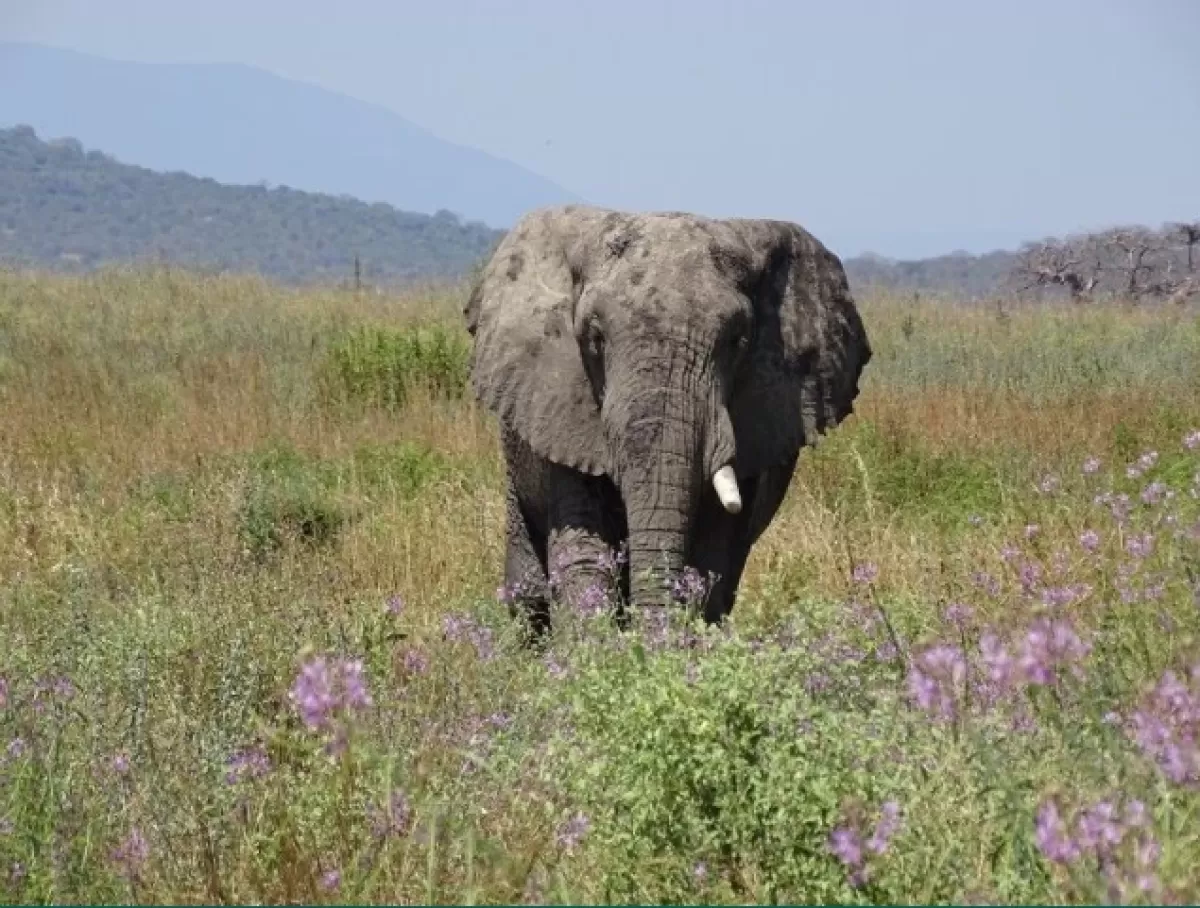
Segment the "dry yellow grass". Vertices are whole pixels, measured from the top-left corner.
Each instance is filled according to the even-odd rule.
[[[386,598],[403,594],[409,645],[435,645],[444,615],[494,595],[503,557],[502,469],[494,420],[469,400],[415,389],[404,407],[389,409],[329,395],[321,382],[331,347],[348,329],[436,324],[457,333],[463,288],[433,289],[392,297],[286,290],[247,278],[202,278],[160,268],[72,278],[0,273],[0,622],[9,643],[0,652],[0,676],[55,665],[108,692],[78,759],[134,746],[154,746],[163,771],[121,804],[118,814],[156,828],[193,821],[199,810],[168,807],[171,786],[204,804],[209,795],[187,786],[199,740],[222,760],[236,738],[288,709],[284,695],[301,648],[368,644]],[[1095,454],[1115,473],[1149,447],[1163,450],[1162,468],[1183,488],[1187,463],[1175,456],[1184,433],[1200,426],[1200,318],[1181,310],[1057,309],[1009,312],[869,298],[861,304],[875,350],[855,416],[803,458],[784,509],[752,555],[734,624],[766,628],[794,614],[800,602],[842,602],[851,594],[850,563],[869,560],[880,568],[876,589],[906,639],[921,639],[950,599],[971,597],[971,572],[996,566],[999,548],[1036,522],[1043,553],[1077,548],[1077,534],[1094,521],[1081,462]],[[308,874],[261,861],[247,845],[223,854],[225,871],[213,879],[189,837],[177,864],[161,858],[155,877],[136,894],[147,900],[322,898]],[[436,884],[406,864],[360,898],[520,899],[521,870],[498,857],[470,872],[462,852],[451,850]],[[502,682],[479,680],[471,664],[448,663],[436,684],[386,730],[401,737],[459,709],[498,710],[521,692],[520,666]],[[473,793],[490,812],[473,829],[529,863],[548,846],[546,822],[500,790]],[[92,881],[28,891],[26,897],[105,900],[129,896],[96,877]],[[401,644],[372,643],[374,656],[392,669],[382,682],[402,704],[408,683]],[[414,771],[434,789],[457,753],[419,745]],[[135,730],[123,684],[140,671],[150,701]],[[316,543],[297,538],[293,506],[334,527]],[[1190,636],[1164,636],[1154,651],[1155,669],[1188,650]],[[1045,499],[1032,486],[1045,471],[1058,474],[1073,498]],[[110,816],[89,788],[96,836],[113,835]],[[978,603],[980,614],[1004,621],[1007,604]],[[266,819],[255,835],[287,837]],[[300,863],[317,859],[293,843]]]

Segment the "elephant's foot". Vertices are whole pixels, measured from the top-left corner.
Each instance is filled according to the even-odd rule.
[[[558,601],[585,615],[594,615],[607,611],[620,604],[623,584],[623,555],[597,533],[575,527],[551,531],[548,550],[549,581]]]

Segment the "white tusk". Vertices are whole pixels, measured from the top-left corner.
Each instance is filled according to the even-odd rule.
[[[713,475],[713,484],[718,497],[728,513],[735,514],[739,513],[742,507],[742,502],[734,470],[730,465],[724,465]]]

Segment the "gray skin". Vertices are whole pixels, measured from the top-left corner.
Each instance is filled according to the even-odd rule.
[[[595,560],[602,553],[627,542],[629,557],[621,576],[622,591],[635,607],[670,602],[670,580],[687,566],[717,578],[702,608],[705,620],[718,623],[730,612],[749,551],[773,518],[787,490],[801,449],[850,415],[871,350],[840,260],[806,230],[784,221],[706,218],[682,213],[633,214],[575,205],[534,210],[515,223],[486,265],[463,311],[474,343],[470,370],[475,394],[499,419],[507,468],[507,540],[505,584],[525,584],[519,607],[539,631],[548,627],[548,571],[555,567],[567,599],[579,595],[600,576]],[[742,507],[723,505],[713,477],[725,465],[735,474]]]

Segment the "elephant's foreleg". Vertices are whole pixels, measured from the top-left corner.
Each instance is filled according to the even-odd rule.
[[[732,609],[748,557],[753,546],[774,518],[788,490],[796,462],[796,457],[787,462],[743,481],[744,508],[737,516],[726,513],[713,494],[706,496],[698,522],[692,563],[702,574],[713,573],[719,575],[705,602],[704,615],[706,622],[722,621]]]
[[[546,543],[525,515],[511,479],[507,482],[506,499],[506,546],[504,580],[506,597],[513,616],[526,621],[534,638],[541,638],[549,629],[549,593],[545,563]]]
[[[569,606],[588,611],[597,611],[607,603],[611,604],[615,593],[621,593],[624,584],[620,569],[614,570],[613,556],[624,534],[619,499],[606,478],[588,476],[553,464],[548,470],[546,488],[548,526],[547,567],[559,600]]]
[[[729,514],[713,494],[709,493],[701,504],[696,523],[694,540],[689,563],[707,579],[711,578],[711,586],[707,589],[702,611],[704,619],[710,623],[719,622],[728,614],[732,606],[749,551],[748,532],[750,519],[749,508],[736,515]],[[743,497],[749,502],[754,492],[754,479],[741,484]]]

